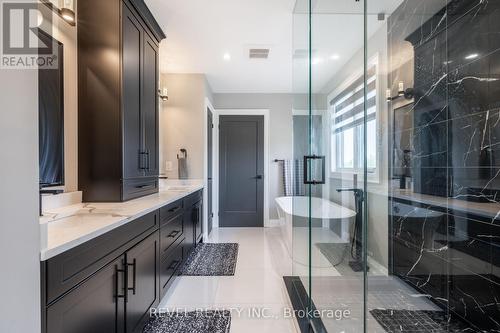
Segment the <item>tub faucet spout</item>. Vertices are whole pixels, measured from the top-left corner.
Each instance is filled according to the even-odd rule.
[[[353,192],[356,200],[360,202],[363,202],[364,200],[364,193],[362,189],[352,188],[348,188],[342,189],[344,188],[340,188],[335,190],[338,192]]]

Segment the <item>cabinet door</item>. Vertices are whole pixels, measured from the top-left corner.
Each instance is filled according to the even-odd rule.
[[[184,225],[185,243],[184,247],[186,250],[186,257],[191,251],[195,245],[195,230],[194,226],[195,226],[193,218],[194,216],[193,205],[188,205],[190,206],[185,207],[184,220]]]
[[[144,33],[144,45],[143,80],[142,78],[143,86],[142,111],[144,124],[143,131],[144,145],[147,159],[145,172],[147,176],[157,176],[159,173],[159,145],[158,141],[159,137],[158,106],[159,101],[158,96],[158,47],[145,31]]]
[[[123,22],[122,20],[123,40],[122,44],[123,52],[123,66],[122,79],[123,89],[122,96],[123,102],[122,106],[123,118],[123,174],[124,179],[138,178],[144,175],[144,169],[146,165],[146,156],[142,144],[142,133],[141,128],[143,127],[141,113],[141,95],[143,35],[143,29],[139,22],[125,4],[123,4]]]
[[[202,201],[199,201],[194,205],[193,210],[193,218],[195,234],[195,245],[199,242],[201,241],[202,237],[203,230],[202,226],[203,222],[202,221],[203,217],[202,210]]]
[[[149,318],[149,309],[157,304],[159,296],[159,265],[159,233],[155,232],[128,251],[126,253],[128,294],[126,306],[126,332],[142,332],[143,325]]]
[[[120,272],[123,267],[123,262],[124,258],[122,257],[107,265],[86,281],[52,305],[47,308],[47,332],[54,333],[110,333],[123,331],[123,314],[124,300],[118,296],[124,294],[124,273]]]

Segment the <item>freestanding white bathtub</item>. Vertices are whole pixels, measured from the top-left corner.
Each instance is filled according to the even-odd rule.
[[[297,247],[308,243],[307,237],[307,230],[309,214],[318,227],[313,228],[313,240],[317,242],[332,242],[331,238],[333,233],[330,229],[330,223],[340,223],[340,233],[333,242],[349,242],[349,220],[357,215],[355,211],[325,199],[313,197],[311,198],[311,209],[309,210],[309,196],[296,196],[292,197],[279,197],[275,199],[277,205],[278,215],[281,221],[281,227],[287,248],[293,259],[304,264],[307,263],[308,257],[306,249],[296,250],[292,247],[292,243],[295,239],[297,243]],[[302,227],[294,226],[294,220],[303,220],[306,224]]]

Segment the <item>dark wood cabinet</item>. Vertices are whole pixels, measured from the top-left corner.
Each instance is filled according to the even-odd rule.
[[[123,331],[123,315],[124,299],[119,296],[124,296],[124,257],[121,256],[106,266],[89,279],[54,304],[49,306],[46,311],[47,333],[104,333],[119,332]]]
[[[182,264],[196,244],[196,240],[201,238],[201,214],[202,208],[201,191],[193,194],[145,215],[41,263],[42,309],[42,333],[85,333],[89,332],[106,333],[141,332],[149,317],[149,309],[157,306],[174,281]]]
[[[162,298],[168,290],[168,289],[173,282],[178,272],[178,268],[180,267],[182,263],[187,257],[187,250],[185,246],[185,237],[181,236],[176,240],[168,250],[161,256],[160,263],[160,294]]]
[[[203,222],[202,220],[203,216],[202,211],[202,200],[200,199],[199,201],[194,204],[192,208],[193,214],[193,223],[195,242],[196,244],[200,242],[201,242],[203,234],[202,226]]]
[[[127,275],[126,279],[127,287],[127,294],[125,315],[126,315],[126,333],[138,332],[142,332],[143,327],[149,318],[149,308],[156,306],[159,302],[159,291],[158,289],[159,283],[158,279],[159,275],[159,234],[155,232],[125,253],[127,269]]]
[[[158,84],[159,80],[158,71],[159,66],[158,61],[159,57],[157,43],[146,33],[143,45],[143,89],[142,108],[143,112],[144,134],[144,148],[147,158],[147,163],[145,171],[145,176],[157,176],[159,173],[159,131],[158,126],[159,122],[158,107]]]
[[[144,157],[144,152],[142,138],[144,125],[142,120],[141,107],[142,55],[142,48],[144,36],[143,28],[127,6],[123,6],[123,19],[122,28],[123,40],[122,44],[123,56],[123,137],[123,165],[124,179],[130,179],[139,178],[144,176],[143,166],[145,166]]]
[[[123,201],[158,192],[159,155],[158,92],[159,73],[158,56],[159,43],[165,36],[142,0],[87,0],[78,2],[78,13],[79,115],[79,185],[84,197],[84,201]]]
[[[203,231],[202,226],[202,190],[190,195],[184,199],[184,227],[186,238],[186,242],[185,246],[188,253],[196,246],[196,244],[202,240]]]

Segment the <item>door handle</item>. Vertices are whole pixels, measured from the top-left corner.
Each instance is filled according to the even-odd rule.
[[[123,285],[126,285],[127,282],[126,271],[125,269],[118,269],[118,265],[115,265],[115,297],[117,301],[120,298],[122,298],[126,301],[124,302],[128,302],[128,297],[127,292],[124,292],[124,294],[122,296],[119,292],[119,274],[122,273],[123,273]]]
[[[317,185],[326,183],[325,174],[325,170],[326,160],[325,156],[311,155],[308,155],[304,156],[304,184]],[[321,174],[322,176],[320,180],[313,179],[309,179],[309,165],[311,160],[321,160]]]
[[[128,267],[132,266],[133,268],[133,269],[132,288],[129,288],[127,282],[127,290],[129,291],[131,290],[133,293],[134,296],[136,293],[136,261],[135,257],[132,264],[127,263],[127,277],[128,275]]]
[[[145,161],[147,161],[147,165],[146,170],[150,170],[150,151],[148,148],[146,151],[147,160]]]
[[[263,175],[258,175],[254,178],[257,179],[263,179]]]
[[[148,153],[145,151],[139,151],[139,168],[140,170],[144,170],[148,169],[145,165],[145,158],[147,158]]]

